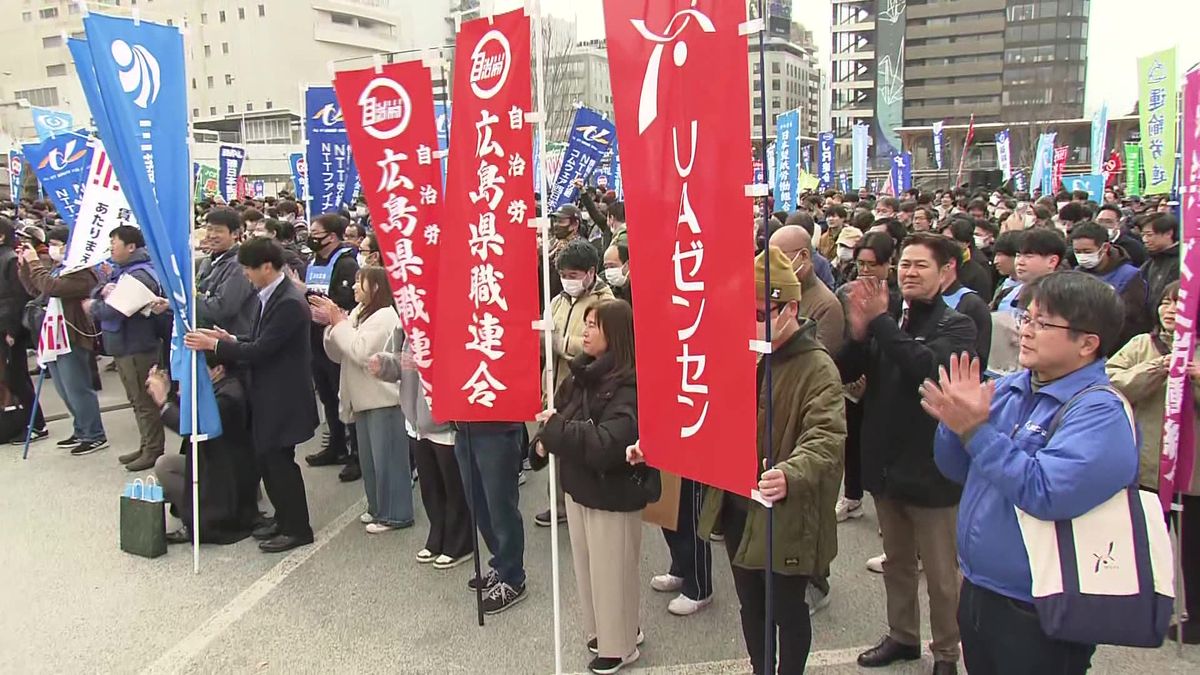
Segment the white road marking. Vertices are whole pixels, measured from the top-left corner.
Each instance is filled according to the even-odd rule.
[[[141,672],[146,675],[182,673],[189,663],[235,622],[245,615],[278,586],[292,573],[323,548],[349,524],[356,521],[365,508],[365,497],[356,502],[316,534],[314,543],[294,550],[207,620]]]

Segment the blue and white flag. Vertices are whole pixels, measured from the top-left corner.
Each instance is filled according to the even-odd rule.
[[[289,156],[289,162],[295,197],[300,200],[306,200],[307,185],[306,184],[306,161],[303,153],[291,153]]]
[[[895,191],[895,196],[899,196],[912,187],[912,156],[910,152],[905,152],[892,156],[890,176],[891,183]]]
[[[614,138],[611,161],[612,171],[612,182],[610,187],[614,192],[618,201],[624,201],[623,184],[621,173],[621,169],[619,147],[619,140]]]
[[[1108,107],[1107,102],[1103,102],[1092,118],[1090,154],[1091,164],[1091,174],[1096,175],[1103,174],[1103,166],[1106,159],[1107,126],[1108,122]]]
[[[1089,175],[1063,176],[1062,181],[1064,190],[1071,192],[1078,190],[1086,191],[1089,196],[1089,200],[1102,204],[1105,187],[1105,176],[1102,174],[1092,174]]]
[[[306,117],[305,124],[306,163],[308,175],[308,218],[312,220],[321,215],[338,211],[341,206],[347,203],[347,192],[353,192],[357,172],[354,168],[342,110],[338,103],[332,86],[313,86],[307,88],[304,93]]]
[[[20,152],[14,151],[9,151],[9,164],[8,164],[10,183],[10,194],[14,202],[19,202],[21,198],[21,188],[23,180],[24,164],[24,157]]]
[[[943,152],[944,144],[944,122],[940,121],[933,123],[932,127],[933,131],[933,139],[934,157],[938,171],[944,168]]]
[[[821,190],[835,187],[835,159],[834,136],[833,132],[821,132],[818,137],[818,176]],[[847,190],[843,186],[842,191]]]
[[[204,359],[196,359],[196,370],[191,369],[191,355],[181,342],[193,319],[191,274],[182,273],[193,265],[190,241],[192,216],[186,76],[183,39],[179,28],[131,19],[90,14],[83,19],[86,40],[75,45],[76,67],[100,134],[123,191],[146,239],[147,248],[173,314],[171,372],[183,392],[196,391],[198,432],[212,438],[221,434],[220,418]],[[181,434],[191,435],[191,395],[181,395]],[[88,54],[82,60],[76,52]]]
[[[436,130],[438,141],[438,149],[444,153],[440,161],[443,186],[443,191],[445,185],[451,124],[452,103],[448,102],[434,101]],[[541,192],[541,183],[535,183],[535,191]],[[535,165],[540,172],[540,168],[535,160]]]
[[[87,134],[80,132],[66,132],[52,137],[40,143],[23,145],[23,150],[35,176],[62,219],[73,229],[83,192],[92,155]]]
[[[866,124],[855,124],[852,129],[852,185],[856,190],[867,185],[868,149],[870,143],[870,126]]]
[[[848,193],[850,189],[849,178],[844,170],[838,173],[838,182],[840,191],[844,193]]]
[[[577,179],[588,180],[599,165],[602,158],[613,148],[616,132],[613,122],[594,111],[582,106],[576,112],[572,128],[563,157],[562,165],[552,187],[547,203],[550,212],[554,212],[562,205],[574,202],[578,195],[578,190],[572,183]]]
[[[39,107],[31,107],[35,130],[39,138],[44,141],[56,135],[71,131],[74,124],[73,115],[68,112]]]
[[[1023,192],[1027,190],[1027,186],[1025,178],[1025,173],[1023,169],[1017,169],[1013,174],[1013,181],[1014,187],[1017,192]]]
[[[796,197],[799,174],[799,111],[793,110],[776,116],[776,159],[777,185],[775,195],[775,210],[791,212],[796,209]]]
[[[1012,177],[1011,147],[1010,142],[1010,133],[1007,128],[995,135],[998,166],[1002,173],[1003,180],[1006,182]]]
[[[812,173],[812,153],[813,147],[811,144],[805,145],[801,148],[801,166],[806,173]]]
[[[1053,146],[1056,132],[1048,132],[1040,135],[1030,178],[1030,187],[1040,186],[1043,195],[1053,194],[1053,190],[1051,185],[1053,169]]]
[[[238,197],[238,183],[246,156],[246,150],[241,147],[226,145],[220,145],[218,158],[219,184],[220,193],[225,202],[229,203]]]

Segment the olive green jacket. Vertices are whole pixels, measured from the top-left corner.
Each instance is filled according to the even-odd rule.
[[[809,576],[825,573],[837,552],[835,505],[842,480],[846,425],[843,391],[840,375],[830,355],[816,339],[816,323],[804,318],[799,332],[776,350],[771,357],[773,424],[769,464],[782,470],[787,478],[787,496],[774,505],[774,571],[784,575]],[[767,510],[757,502],[749,502],[747,522],[733,564],[744,569],[765,569]],[[700,523],[702,537],[707,537],[719,521],[726,495],[721,490],[709,487],[706,492]],[[758,439],[764,439],[766,406],[765,378],[761,378],[758,402]]]

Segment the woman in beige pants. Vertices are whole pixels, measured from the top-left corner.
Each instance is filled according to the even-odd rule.
[[[614,673],[639,658],[638,646],[643,638],[639,626],[639,567],[642,524],[641,513],[659,485],[657,472],[644,466],[633,467],[625,462],[625,449],[637,439],[637,406],[631,307],[622,300],[606,300],[586,311],[582,354],[570,362],[571,373],[555,396],[555,407],[537,416],[544,427],[535,439],[535,468],[544,463],[548,452],[559,458],[578,589],[589,649],[597,655],[588,667],[594,674]]]

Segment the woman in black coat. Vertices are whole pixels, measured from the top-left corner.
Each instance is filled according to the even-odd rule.
[[[639,616],[641,512],[649,501],[657,499],[658,476],[653,469],[627,464],[624,451],[638,439],[632,313],[629,303],[611,299],[588,309],[584,318],[583,353],[570,363],[571,373],[555,395],[555,407],[538,415],[544,426],[534,441],[534,465],[543,464],[548,452],[555,455],[560,462],[575,572],[588,645],[597,656],[589,667],[594,673],[610,673],[639,658],[638,644],[642,641]]]

